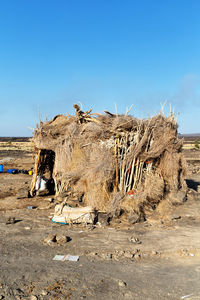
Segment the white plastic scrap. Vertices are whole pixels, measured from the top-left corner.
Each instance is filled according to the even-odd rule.
[[[79,259],[79,256],[75,256],[71,255],[67,254],[69,255],[55,255],[53,259],[53,260],[58,261],[64,261],[62,262],[67,261],[76,261],[76,263]]]
[[[181,299],[184,299],[188,298],[194,294],[190,294],[188,295],[182,296]]]

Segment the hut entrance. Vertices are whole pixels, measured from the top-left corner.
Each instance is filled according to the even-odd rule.
[[[53,177],[53,172],[55,160],[55,151],[43,149],[38,151],[36,160],[35,171],[35,175],[33,179],[31,193],[32,194],[34,190],[36,190],[40,191],[40,186],[38,185],[38,181],[43,180],[45,179],[46,183],[45,185],[46,187],[45,192],[51,195],[55,195],[55,183]]]

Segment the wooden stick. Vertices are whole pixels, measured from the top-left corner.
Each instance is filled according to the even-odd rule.
[[[127,168],[128,164],[126,167],[125,175],[124,186],[124,191],[126,192],[127,187],[128,185],[130,174],[128,171],[130,169],[131,165],[131,162],[129,165],[129,168]]]
[[[38,171],[38,170],[40,159],[41,150],[39,150],[37,156],[37,158],[35,162],[35,169],[34,176],[32,181],[32,185],[30,193],[31,196],[33,196],[33,194],[35,187],[37,179]]]
[[[139,177],[138,182],[139,185],[142,179],[142,174],[144,162],[141,162],[140,165],[139,174],[138,179]]]
[[[118,181],[120,180],[120,154],[121,144],[121,140],[118,136],[117,142],[118,152]],[[119,182],[118,182],[118,186],[119,186]]]
[[[121,139],[121,143],[120,148],[121,148],[120,163],[120,190],[122,190],[122,169],[123,165],[124,151],[125,153],[124,149],[125,151],[124,144],[124,138]]]
[[[139,163],[139,159],[137,159],[136,166],[136,170],[134,179],[134,183],[132,189],[135,189],[137,181],[138,175]]]
[[[103,114],[99,113],[91,113],[90,116],[92,115],[103,116]]]
[[[123,161],[124,149],[123,144],[124,146],[124,140],[122,137],[121,141],[121,145],[122,145],[121,149],[120,162],[120,181],[119,188],[121,191],[122,179],[122,171]]]
[[[119,170],[119,184],[120,186],[121,172],[121,152],[120,154],[122,142],[122,137],[120,140],[119,138],[119,142],[118,149],[119,147],[118,156]]]
[[[116,188],[118,191],[118,174],[119,176],[118,169],[118,150],[117,139],[115,139],[115,146],[114,150],[115,154],[115,161],[116,175],[116,181],[115,182]]]
[[[126,117],[132,108],[133,106],[133,103],[128,110],[128,108],[127,108],[125,116],[126,114]]]
[[[57,185],[57,181],[56,177],[54,177],[55,189],[55,195],[57,195],[58,191]]]
[[[133,176],[135,165],[135,157],[132,161],[131,173],[129,181],[128,190],[129,191],[130,191],[132,184]]]
[[[94,118],[86,117],[85,116],[84,120],[92,122],[99,124],[100,124],[102,123],[98,120]]]
[[[60,181],[58,179],[56,186],[57,188],[56,195],[57,197],[60,192]]]
[[[124,157],[121,159],[123,159],[122,166],[122,172],[121,183],[120,190],[122,190],[124,181],[124,174],[126,161],[127,149],[127,133],[126,136],[125,143],[124,150],[125,148],[124,152],[125,150]]]

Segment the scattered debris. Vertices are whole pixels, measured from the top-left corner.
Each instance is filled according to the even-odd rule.
[[[87,227],[88,230],[91,231],[95,229],[97,227],[95,225],[89,224]]]
[[[51,204],[52,203],[54,202],[54,198],[47,198],[47,202],[48,200]]]
[[[140,221],[140,217],[136,212],[132,212],[132,214],[131,212],[128,218],[128,221],[132,224],[138,223]]]
[[[17,169],[13,168],[11,169],[7,169],[7,173],[14,174],[29,174],[29,171],[27,170],[21,169]]]
[[[71,239],[70,237],[59,234],[60,235],[56,235],[56,241],[58,245],[62,245],[72,240]]]
[[[53,245],[51,244],[56,242],[56,235],[54,234],[49,234],[44,240],[43,242],[49,245]]]
[[[129,238],[129,241],[133,243],[139,244],[143,243],[136,237],[133,236]]]
[[[53,244],[57,243],[59,245],[63,245],[68,242],[72,240],[71,239],[69,236],[67,236],[60,234],[57,235],[53,234],[49,234],[43,241],[44,243],[52,246]]]
[[[30,300],[37,300],[39,298],[37,296],[33,295],[31,295],[30,298]]]
[[[38,174],[36,181],[35,190],[38,191],[40,190],[41,191],[45,190],[47,188],[47,184],[48,180],[43,176],[39,176]]]
[[[190,294],[188,295],[182,296],[181,299],[184,299],[188,298],[194,294]]]
[[[53,222],[62,223],[77,223],[92,224],[94,223],[95,213],[93,208],[92,207],[88,207],[74,208],[68,206],[67,204],[63,203],[64,204],[60,204],[56,205],[55,209],[55,213],[52,219]]]
[[[120,287],[126,287],[127,286],[126,282],[125,282],[121,280],[119,280],[118,283]]]
[[[35,209],[38,207],[36,206],[28,206],[27,208],[30,210]]]
[[[46,290],[42,290],[44,291],[41,291],[41,295],[45,296],[49,294],[48,293]]]
[[[15,217],[8,217],[8,218],[5,224],[7,225],[10,224],[15,224],[16,222],[16,221]]]
[[[175,214],[171,216],[171,220],[177,220],[182,218],[180,217],[182,216],[178,215]]]
[[[56,256],[52,259],[58,261],[64,261],[62,262],[67,261],[77,261],[79,260],[79,256],[75,256],[71,255],[67,254],[69,255],[54,255]]]
[[[31,227],[27,226],[23,228],[26,230],[31,230]]]
[[[98,222],[102,223],[100,224],[104,226],[108,226],[110,223],[112,217],[111,214],[99,212],[98,215]]]
[[[65,259],[65,255],[55,255],[53,259],[53,260],[60,261],[64,261]]]

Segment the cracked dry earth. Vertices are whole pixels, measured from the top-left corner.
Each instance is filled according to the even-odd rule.
[[[54,210],[54,204],[50,203],[48,197],[38,197],[34,198],[18,197],[19,188],[25,189],[30,184],[31,176],[22,174],[11,174],[1,173],[0,178],[0,299],[106,299],[148,299],[152,300],[173,299],[200,299],[200,194],[191,188],[187,201],[182,205],[173,208],[166,202],[155,211],[148,214],[146,222],[132,225],[125,223],[112,223],[108,226],[71,226],[52,223],[49,217]],[[29,168],[32,164],[32,158],[30,154],[12,157],[9,152],[10,159],[4,162],[4,167]],[[55,255],[66,255],[68,254],[80,256],[78,261],[59,261],[53,260]],[[197,185],[200,181],[200,175],[190,173],[188,179]],[[47,240],[50,236],[70,237],[62,242]],[[31,211],[27,206],[36,206]]]

